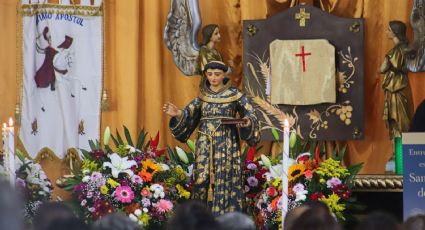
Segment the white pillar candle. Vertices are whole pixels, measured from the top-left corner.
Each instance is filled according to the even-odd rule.
[[[289,140],[290,132],[289,123],[287,119],[284,120],[283,137],[283,143],[282,162],[283,166],[282,181],[282,228],[283,230],[283,225],[284,223],[285,217],[288,211],[288,179],[289,157]]]
[[[14,135],[14,131],[13,120],[11,117],[9,120],[9,127],[7,127],[7,138],[8,142],[6,143],[7,147],[8,156],[9,164],[9,177],[11,186],[14,188],[15,184],[15,150]]]

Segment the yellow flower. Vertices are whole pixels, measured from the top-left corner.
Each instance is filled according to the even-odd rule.
[[[148,159],[146,160],[141,162],[142,164],[142,172],[146,172],[151,174],[153,175],[157,172],[161,171],[161,166],[150,159]]]
[[[304,175],[305,167],[305,165],[303,164],[295,164],[290,166],[288,172],[288,182],[291,182],[295,180],[299,177],[303,175]]]
[[[178,176],[179,180],[183,181],[184,180],[186,179],[186,175],[184,171],[181,167],[176,167],[173,169]]]
[[[112,188],[116,188],[116,187],[120,186],[120,184],[111,178],[110,177],[107,181],[107,182]]]
[[[334,159],[330,158],[322,162],[315,172],[319,175],[323,177],[330,177],[328,178],[336,177],[341,179],[341,180],[345,178],[350,175],[349,171],[340,164],[340,161],[332,160]]]
[[[275,187],[279,187],[280,182],[281,182],[280,178],[276,178],[272,183],[273,186]]]
[[[106,185],[102,185],[104,186],[101,186],[100,190],[103,195],[104,193],[104,195],[108,193],[108,189]]]
[[[345,204],[340,204],[338,203],[340,199],[339,196],[334,193],[333,193],[326,198],[324,195],[322,198],[319,199],[319,200],[325,203],[328,207],[330,211],[336,215],[339,219],[344,220],[346,220],[345,219],[342,212],[346,209]]]
[[[90,173],[95,171],[99,171],[99,167],[96,162],[88,160],[89,159],[84,159],[82,162],[82,169],[84,170],[88,170]]]
[[[148,225],[151,218],[148,213],[143,213],[139,218],[139,219],[143,224],[143,226],[147,226]]]
[[[177,184],[176,187],[177,191],[178,189],[179,197],[187,199],[191,198],[190,197],[190,192],[186,190],[179,184]]]

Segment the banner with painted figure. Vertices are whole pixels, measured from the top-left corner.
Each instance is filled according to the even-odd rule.
[[[31,157],[36,157],[40,150],[47,147],[60,158],[64,156],[70,148],[88,148],[88,140],[98,139],[100,126],[100,104],[102,87],[103,61],[103,22],[101,1],[95,1],[94,5],[39,4],[28,0],[22,2],[22,16],[23,67],[22,90],[22,108],[21,127],[19,135],[23,145]]]

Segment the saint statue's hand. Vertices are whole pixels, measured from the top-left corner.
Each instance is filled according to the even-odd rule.
[[[163,111],[168,115],[172,117],[180,117],[182,115],[182,111],[175,106],[174,104],[168,102],[166,103],[165,103],[163,107]]]

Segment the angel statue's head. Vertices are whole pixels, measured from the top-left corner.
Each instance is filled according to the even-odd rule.
[[[389,29],[392,33],[402,44],[407,45],[408,41],[406,35],[406,24],[400,21],[390,21],[389,24]]]
[[[211,41],[215,43],[219,42],[221,40],[221,36],[219,30],[219,28],[217,24],[211,24],[204,26],[202,30],[202,44],[200,45],[206,45]]]

